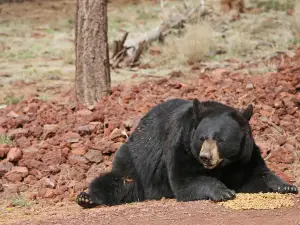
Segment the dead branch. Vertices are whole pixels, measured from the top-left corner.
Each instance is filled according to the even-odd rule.
[[[181,14],[178,11],[176,15],[171,15],[169,19],[161,21],[159,25],[147,34],[135,40],[127,40],[128,32],[124,34],[121,40],[115,40],[113,43],[113,51],[111,59],[111,64],[112,68],[116,68],[121,66],[121,63],[123,63],[125,67],[132,67],[137,65],[141,55],[147,49],[148,45],[157,40],[162,40],[168,34],[169,34],[171,29],[177,29],[183,26],[183,24],[187,22],[196,12],[200,11],[200,15],[202,16],[206,14],[205,7],[205,0],[200,0],[200,2],[197,6],[192,8],[188,8],[186,4],[184,4],[185,13]],[[164,8],[164,4],[163,0],[161,2],[161,7]]]

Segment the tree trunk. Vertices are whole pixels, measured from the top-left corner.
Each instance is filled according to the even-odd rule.
[[[109,94],[111,89],[110,69],[107,35],[107,0],[77,0],[76,31],[76,71],[75,86],[77,98],[82,104],[89,106],[94,105],[100,98]]]

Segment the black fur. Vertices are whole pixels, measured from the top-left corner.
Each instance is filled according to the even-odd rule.
[[[200,102],[196,99],[192,101],[180,99],[173,99],[158,105],[151,109],[141,120],[139,124],[126,143],[121,146],[117,152],[113,164],[113,168],[111,172],[97,178],[90,184],[88,193],[80,193],[77,199],[78,204],[85,208],[97,205],[113,205],[146,200],[150,199],[175,198],[179,201],[187,201],[207,199],[218,201],[233,199],[236,192],[265,192],[298,193],[298,189],[293,185],[286,183],[268,169],[260,154],[260,150],[253,139],[249,122],[253,113],[253,108],[251,104],[243,111],[239,111],[233,108],[214,101]],[[206,169],[199,159],[199,154],[203,141],[209,138],[216,141],[220,157],[224,159],[215,169]],[[90,197],[91,205],[87,207],[86,200]],[[78,199],[85,199],[84,203]]]

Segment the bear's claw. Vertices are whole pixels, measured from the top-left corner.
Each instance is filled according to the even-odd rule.
[[[94,203],[91,198],[89,194],[85,192],[81,192],[77,197],[76,199],[76,203],[82,207],[85,208],[92,208],[96,206],[97,204]]]
[[[278,186],[277,191],[279,193],[284,193],[282,194],[286,193],[290,193],[297,194],[298,192],[298,188],[296,186],[292,185],[288,185],[290,184],[283,186]]]

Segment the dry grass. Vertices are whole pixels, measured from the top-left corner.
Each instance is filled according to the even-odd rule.
[[[216,44],[216,42],[214,36],[214,31],[210,25],[206,23],[199,23],[201,24],[197,24],[189,25],[186,27],[186,32],[182,37],[175,40],[175,48],[178,54],[184,58],[184,59],[192,62],[199,61],[203,60],[209,53],[209,52],[215,48]]]
[[[169,36],[165,44],[161,48],[162,52],[160,56],[163,60],[160,61],[162,65],[166,62],[170,62],[183,63],[187,61],[192,62],[200,61],[206,58],[210,52],[215,48],[216,44],[216,40],[214,37],[215,32],[209,24],[205,23],[199,23],[197,24],[187,24],[185,32],[182,36]]]
[[[252,40],[250,35],[246,33],[235,31],[228,39],[228,54],[231,56],[238,57],[240,56],[244,57],[245,56],[254,49],[254,44]]]
[[[295,4],[294,11],[295,9],[294,16],[294,22],[296,31],[300,33],[300,2],[299,2]]]

